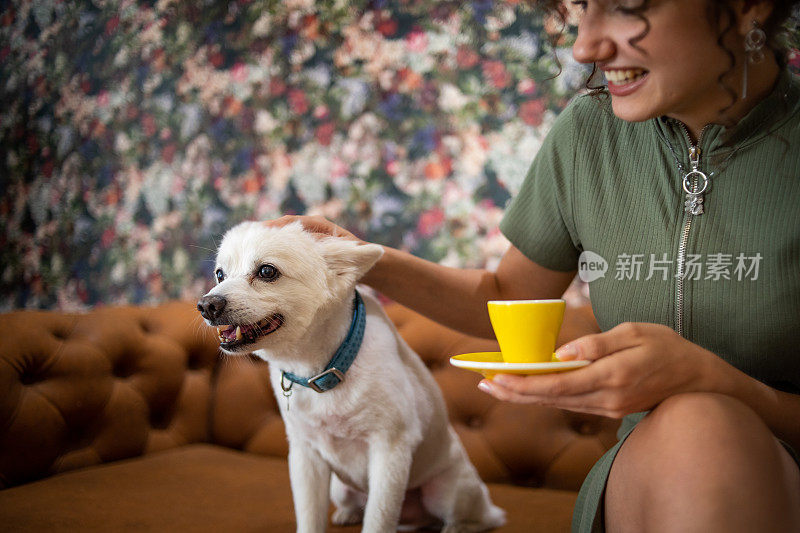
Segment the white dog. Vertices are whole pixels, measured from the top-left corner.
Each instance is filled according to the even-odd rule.
[[[332,521],[339,525],[363,522],[363,532],[396,532],[407,491],[415,491],[425,509],[449,532],[480,531],[504,525],[505,513],[490,501],[489,494],[448,422],[445,405],[437,384],[421,360],[401,338],[375,298],[357,293],[356,282],[383,255],[381,246],[334,238],[315,238],[297,222],[278,229],[255,222],[245,222],[231,229],[224,237],[217,256],[216,277],[218,284],[199,301],[198,307],[209,325],[217,327],[223,352],[230,354],[252,353],[269,362],[271,378],[285,424],[290,447],[289,466],[298,532],[325,531],[330,499],[336,507]]]

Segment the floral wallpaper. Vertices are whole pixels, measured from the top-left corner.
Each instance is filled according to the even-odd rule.
[[[517,1],[329,0],[144,1],[140,0],[17,0],[0,4],[0,311],[21,307],[67,309],[126,303],[155,303],[173,298],[196,299],[211,283],[215,245],[225,230],[243,219],[271,219],[287,213],[322,214],[366,238],[450,265],[493,267],[508,244],[497,229],[506,201],[515,193],[553,118],[585,81],[587,69],[571,60],[568,31],[554,49],[547,40],[559,28]]]

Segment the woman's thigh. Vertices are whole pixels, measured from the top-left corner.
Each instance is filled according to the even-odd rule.
[[[759,531],[800,531],[800,470],[789,454],[754,411],[734,398],[712,393],[679,394],[664,401],[639,423],[620,449],[610,472],[605,495],[605,523],[608,531],[751,531],[757,523]]]

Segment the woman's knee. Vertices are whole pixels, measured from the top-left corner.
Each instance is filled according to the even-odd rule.
[[[645,472],[654,479],[669,480],[674,476],[679,477],[688,472],[724,472],[723,477],[751,477],[753,468],[777,468],[781,463],[780,446],[767,426],[753,410],[738,400],[724,395],[712,393],[687,393],[673,396],[661,403],[639,424],[623,447],[624,453],[620,454],[622,460],[631,460],[639,466],[634,471]],[[707,482],[721,481],[716,475]]]
[[[642,524],[647,521],[673,515],[704,517],[712,521],[721,519],[712,513],[713,509],[739,509],[744,524],[768,515],[787,523],[798,519],[796,510],[787,514],[787,509],[795,508],[800,497],[797,485],[797,471],[792,469],[787,474],[786,453],[767,426],[753,410],[734,398],[712,393],[678,394],[663,402],[641,421],[622,447],[614,463],[606,490],[606,508],[609,524]],[[659,502],[663,509],[655,507],[653,502]]]
[[[712,451],[704,446],[723,445],[727,449],[737,448],[761,444],[771,446],[774,442],[773,435],[767,426],[753,410],[742,402],[732,397],[715,393],[698,392],[679,394],[666,399],[654,409],[640,424],[643,433],[651,433],[650,438],[657,439],[662,446],[675,445],[678,451],[685,453],[698,446],[702,447],[699,451]]]

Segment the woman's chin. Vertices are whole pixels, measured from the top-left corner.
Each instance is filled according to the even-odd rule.
[[[612,97],[612,108],[614,115],[622,120],[629,122],[642,122],[662,115],[651,108],[642,108],[642,106],[631,105],[631,103],[620,101],[623,98]]]

